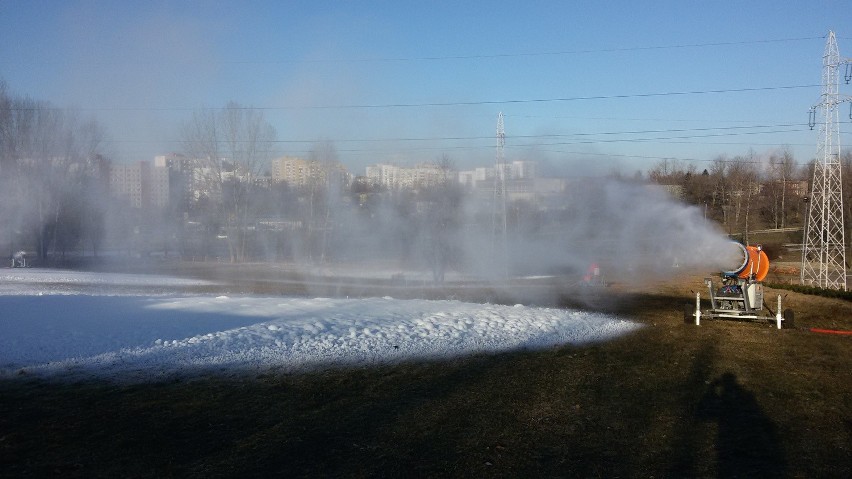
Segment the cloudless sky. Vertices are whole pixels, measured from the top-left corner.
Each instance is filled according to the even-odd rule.
[[[317,141],[333,141],[341,160],[357,174],[369,163],[390,162],[409,165],[447,155],[461,168],[494,164],[497,113],[505,113],[506,158],[539,160],[546,170],[584,174],[645,171],[662,158],[679,158],[703,168],[717,155],[768,154],[786,145],[802,163],[816,154],[816,132],[807,128],[808,109],[819,100],[823,51],[828,30],[836,32],[841,55],[852,56],[852,1],[668,1],[548,2],[332,1],[42,1],[0,0],[0,75],[12,93],[76,109],[101,121],[110,135],[106,150],[118,162],[142,160],[180,149],[180,128],[198,108],[222,107],[229,101],[261,109],[278,134],[277,154],[304,156]],[[849,108],[842,106],[842,129],[849,130]],[[841,143],[852,143],[852,135],[842,134]],[[841,85],[841,93],[852,94],[852,86]]]

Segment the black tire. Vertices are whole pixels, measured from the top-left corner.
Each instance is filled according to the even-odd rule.
[[[784,309],[782,316],[783,319],[782,324],[783,329],[792,329],[795,327],[794,318],[794,313],[792,309]]]
[[[694,314],[695,310],[695,306],[689,302],[684,305],[684,324],[694,324],[695,318]]]

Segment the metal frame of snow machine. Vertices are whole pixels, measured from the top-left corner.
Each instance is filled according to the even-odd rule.
[[[778,294],[776,311],[774,315],[764,300],[764,286],[762,281],[768,273],[769,265],[768,258],[760,245],[754,246],[744,246],[739,243],[735,243],[742,251],[744,258],[743,263],[734,270],[721,272],[721,286],[717,289],[712,278],[705,278],[704,283],[709,291],[711,309],[701,311],[700,293],[696,293],[696,298],[694,306],[688,303],[684,307],[684,322],[700,325],[700,319],[727,319],[748,321],[764,319],[775,322],[778,329],[793,327],[794,315],[792,309],[782,310],[782,297]]]

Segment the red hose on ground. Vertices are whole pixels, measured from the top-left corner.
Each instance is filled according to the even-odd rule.
[[[815,328],[811,328],[810,331],[812,332],[825,334],[848,335],[852,335],[852,331],[836,330],[832,330]]]

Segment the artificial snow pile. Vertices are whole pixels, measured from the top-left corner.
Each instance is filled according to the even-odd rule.
[[[373,365],[425,358],[446,358],[479,352],[494,352],[604,341],[637,329],[636,323],[608,315],[569,310],[467,303],[456,301],[400,300],[389,298],[348,299],[239,296],[128,296],[80,294],[45,294],[36,275],[53,279],[48,272],[24,271],[15,288],[0,288],[0,377],[22,376],[101,377],[145,380],[198,374],[304,370],[335,365]],[[27,286],[43,295],[1,293],[5,290],[25,291]],[[99,274],[100,281],[110,281],[110,275]],[[146,276],[137,281],[159,281]],[[10,274],[1,278],[9,286]]]
[[[183,287],[211,285],[215,284],[207,281],[172,277],[167,276],[109,273],[96,273],[66,270],[59,270],[11,268],[13,269],[0,269],[0,295],[81,294],[104,294],[117,288],[123,288],[123,292],[133,288],[140,289],[161,288],[166,291],[172,291]]]

